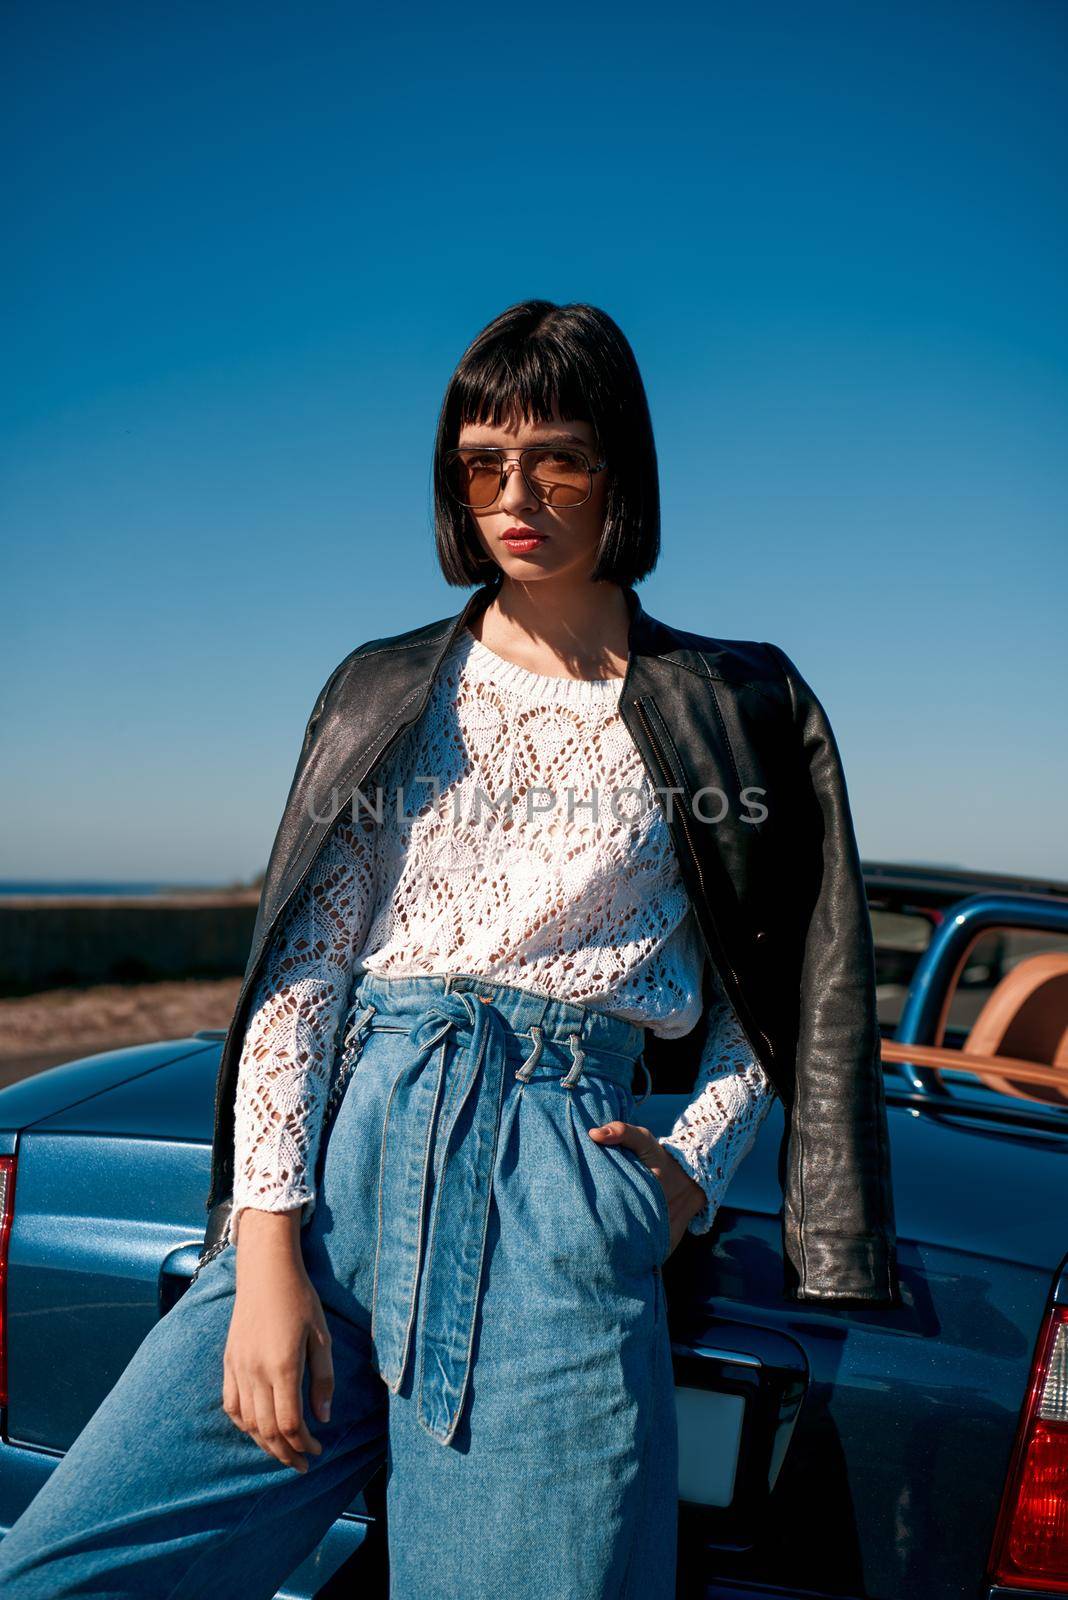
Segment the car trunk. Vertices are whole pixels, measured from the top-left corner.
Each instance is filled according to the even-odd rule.
[[[1065,1194],[1068,1177],[1068,1119],[1036,1109],[1036,1123],[1000,1123],[994,1111],[978,1120],[958,1108],[898,1101],[890,1090],[890,1129],[903,1304],[899,1307],[784,1301],[776,1160],[784,1118],[775,1106],[734,1180],[709,1248],[685,1239],[665,1268],[678,1377],[680,1348],[726,1346],[753,1353],[782,1377],[776,1344],[789,1339],[803,1356],[804,1392],[795,1422],[781,1425],[782,1461],[771,1486],[743,1468],[760,1412],[748,1405],[738,1444],[739,1483],[729,1505],[691,1510],[683,1503],[684,1565],[707,1600],[737,1593],[733,1585],[767,1585],[776,1592],[934,1600],[974,1600],[980,1586],[1039,1326],[1066,1251]],[[656,1132],[665,1130],[658,1110],[645,1119]]]

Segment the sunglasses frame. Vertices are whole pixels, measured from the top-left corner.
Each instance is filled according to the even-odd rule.
[[[467,509],[485,511],[495,504],[503,491],[506,467],[505,456],[515,454],[514,450],[493,446],[466,446],[452,448],[445,453],[443,459],[443,472],[447,491],[457,503]],[[448,469],[452,462],[460,457],[465,451],[476,451],[481,454],[497,453],[501,460],[501,466],[497,489],[491,499],[483,505],[476,506],[464,501],[456,494],[448,480]],[[555,508],[569,510],[586,503],[593,493],[593,475],[605,469],[608,464],[606,458],[592,464],[583,449],[566,445],[557,445],[548,444],[524,447],[518,451],[519,467],[529,490],[541,504],[552,504],[540,495],[528,476],[523,465],[523,458],[531,452],[549,450],[564,450],[579,457],[585,462],[590,481],[588,494],[579,501]]]

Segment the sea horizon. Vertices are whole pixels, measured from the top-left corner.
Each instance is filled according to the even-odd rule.
[[[225,892],[254,886],[233,883],[190,881],[151,882],[142,880],[39,880],[10,880],[0,879],[0,897],[34,895],[43,896],[90,895],[94,896],[137,895],[147,896],[195,891],[202,892]]]

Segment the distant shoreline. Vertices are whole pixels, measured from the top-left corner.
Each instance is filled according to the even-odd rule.
[[[220,884],[125,882],[109,880],[71,880],[56,882],[41,880],[0,880],[0,898],[53,903],[57,900],[113,900],[184,897],[219,897],[227,899],[244,895],[259,895],[260,887],[255,884]]]
[[[14,893],[0,894],[0,909],[41,909],[60,910],[67,906],[90,906],[101,909],[132,906],[154,909],[189,906],[204,908],[215,906],[256,905],[261,897],[260,889],[233,889],[169,890],[154,894],[56,892],[52,894]]]

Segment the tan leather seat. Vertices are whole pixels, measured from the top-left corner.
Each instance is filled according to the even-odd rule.
[[[1050,950],[1023,959],[1010,970],[991,993],[971,1029],[964,1046],[965,1053],[1002,1056],[1068,1067],[1068,952]]]
[[[983,1071],[983,1082],[997,1093],[1037,1098],[1063,1106],[1066,1097],[1065,1076],[1068,1072],[1068,951],[1047,951],[1023,958],[1002,978],[984,1004],[965,1041],[962,1056],[1009,1058],[1055,1068],[1060,1084],[1052,1073],[1049,1085]]]
[[[1068,1099],[1068,952],[1052,951],[1024,958],[1000,981],[985,1002],[968,1035],[963,1050],[951,1049],[941,1044],[953,989],[947,995],[933,1046],[906,1045],[883,1040],[882,1053],[884,1061],[945,1070],[972,1071],[989,1089],[1002,1094],[1040,1099],[1062,1107]],[[959,959],[957,978],[971,953],[971,947]]]

